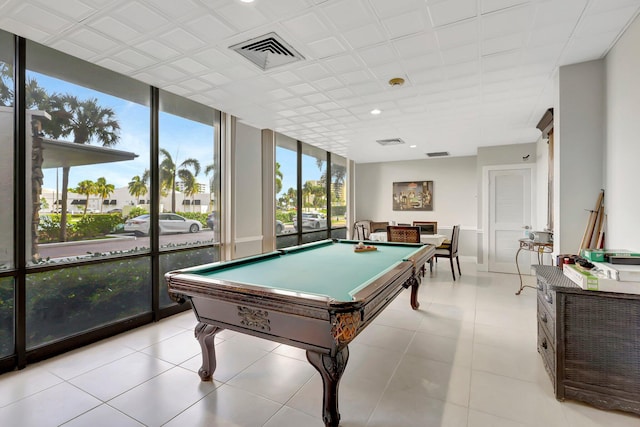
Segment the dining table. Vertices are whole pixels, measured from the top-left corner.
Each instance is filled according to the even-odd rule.
[[[447,237],[446,235],[436,234],[421,234],[420,237],[421,242],[425,244],[429,244],[437,246],[441,245]],[[387,232],[385,231],[383,232],[373,232],[369,234],[368,240],[370,241],[387,242]]]

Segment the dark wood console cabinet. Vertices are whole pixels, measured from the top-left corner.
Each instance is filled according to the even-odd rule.
[[[599,408],[631,412],[640,415],[640,295],[583,290],[563,275],[562,271],[554,266],[536,266],[537,286],[537,312],[538,340],[537,347],[554,387],[555,395],[558,400],[570,399],[585,402]]]

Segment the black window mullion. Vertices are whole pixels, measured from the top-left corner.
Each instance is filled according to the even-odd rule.
[[[332,228],[331,219],[331,204],[332,200],[331,185],[332,174],[331,163],[331,153],[327,151],[326,162],[326,170],[325,174],[326,178],[325,186],[327,205],[326,203],[327,231],[327,238],[331,238],[332,236],[331,232]]]
[[[298,244],[302,244],[302,232],[303,228],[302,223],[302,210],[303,206],[302,187],[302,142],[298,140],[296,149],[297,153],[297,175],[296,184],[297,188],[296,195],[296,204],[297,208],[296,210],[297,222],[298,226],[296,231],[298,235]]]
[[[151,259],[152,306],[154,322],[160,320],[160,308],[159,281],[163,279],[160,276],[159,225],[158,219],[159,215],[160,186],[159,167],[159,89],[152,86],[150,90],[150,179],[151,186],[150,197],[150,212],[151,216],[150,233]]]

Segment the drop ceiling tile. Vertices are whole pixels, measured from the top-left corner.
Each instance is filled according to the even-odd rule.
[[[413,12],[381,20],[390,38],[397,38],[408,35],[431,29],[431,27],[424,15]]]
[[[349,55],[341,55],[341,56],[330,58],[324,61],[325,63],[334,73],[339,74],[345,72],[361,69],[363,65],[355,56]]]
[[[344,87],[336,89],[330,90],[327,93],[330,98],[336,100],[340,100],[344,102],[344,100],[351,98],[354,94],[349,88]],[[342,105],[343,105],[341,101],[340,103]]]
[[[154,39],[149,39],[138,43],[135,47],[151,56],[156,58],[160,60],[166,60],[179,55],[178,51]]]
[[[477,60],[447,66],[443,67],[448,78],[456,78],[464,76],[474,75],[478,73],[480,69],[479,61]]]
[[[66,17],[67,19],[79,22],[95,12],[95,8],[88,6],[82,2],[77,0],[56,0],[54,3],[49,0],[32,0],[32,2],[36,3],[43,7],[49,9],[53,8],[56,14]]]
[[[341,108],[337,103],[333,102],[325,102],[317,104],[317,108],[322,111],[326,111],[337,110]]]
[[[409,77],[414,84],[419,84],[421,85],[426,83],[429,84],[438,83],[442,81],[445,77],[444,67],[438,67],[425,70],[419,72],[411,73]]]
[[[525,39],[524,33],[513,35],[486,39],[481,42],[481,55],[489,55],[497,53],[519,49],[523,47]]]
[[[105,16],[94,20],[86,25],[110,37],[120,41],[127,42],[141,35],[138,31],[122,22],[110,16]]]
[[[386,0],[369,0],[378,16],[382,18],[383,17],[394,16],[408,12],[425,11],[425,0],[396,0],[392,1]]]
[[[342,42],[335,37],[334,36],[323,39],[314,41],[307,44],[307,48],[311,51],[311,54],[314,58],[321,59],[340,54],[346,52],[346,49]]]
[[[534,28],[531,32],[529,37],[528,46],[537,47],[543,47],[550,44],[566,43],[570,36],[573,32],[575,27],[574,25],[558,24],[553,24],[555,25]]]
[[[67,33],[65,37],[69,40],[75,43],[91,50],[95,50],[101,52],[109,51],[118,48],[118,44],[113,40],[102,35],[90,29],[81,27],[78,30]]]
[[[217,72],[210,72],[212,73],[207,73],[200,76],[201,79],[206,81],[216,86],[220,86],[226,84],[230,82],[229,78]]]
[[[221,69],[226,68],[232,65],[233,61],[227,54],[236,54],[224,48],[224,52],[219,49],[215,48],[209,48],[196,53],[192,54],[193,58],[204,64],[213,70],[219,71]]]
[[[117,52],[112,55],[113,58],[134,68],[139,69],[144,68],[149,66],[154,65],[156,60],[149,56],[137,51],[133,49],[124,49]]]
[[[280,102],[284,105],[284,109],[295,109],[304,105],[306,105],[306,102],[302,99],[298,97],[287,99],[286,99]]]
[[[372,80],[374,77],[369,70],[358,70],[340,74],[338,77],[345,85],[355,84]]]
[[[531,0],[480,0],[481,9],[481,13],[484,14],[500,10],[519,5],[528,3]]]
[[[23,23],[15,20],[11,18],[6,18],[0,17],[0,27],[4,30],[12,33],[29,39],[38,42],[42,42],[49,38],[50,34],[46,32],[40,30],[36,27],[32,26],[27,26]]]
[[[441,53],[432,53],[432,54],[409,57],[407,59],[403,59],[402,64],[409,74],[410,73],[418,72],[425,69],[429,69],[437,67],[441,67],[444,64]]]
[[[410,57],[414,55],[421,55],[431,51],[434,51],[438,49],[438,44],[434,33],[430,32],[423,33],[413,36],[406,37],[401,39],[393,40],[392,44],[394,47],[402,57]]]
[[[564,65],[591,60],[600,59],[604,57],[613,43],[617,36],[618,32],[612,32],[608,33],[600,33],[589,37],[575,38],[569,43],[568,48],[564,53],[560,61],[560,65]]]
[[[95,57],[98,52],[96,52],[86,47],[81,46],[68,40],[59,40],[51,44],[51,47],[60,51],[79,58],[88,59]]]
[[[381,90],[381,84],[376,82],[364,82],[366,83],[355,84],[350,86],[351,90],[358,96],[365,96],[371,94],[378,94]]]
[[[236,64],[219,71],[222,74],[228,77],[233,81],[240,81],[247,79],[257,76],[261,71],[256,67],[245,65]]]
[[[629,6],[633,6],[637,9],[639,5],[637,0],[592,0],[589,4],[588,13],[590,14],[608,11],[611,10],[623,8]]]
[[[105,68],[124,74],[128,75],[132,74],[135,70],[135,68],[129,65],[119,61],[115,61],[114,59],[110,58],[103,58],[105,59],[97,60],[96,64]]]
[[[184,57],[170,62],[169,64],[176,68],[181,70],[191,75],[195,74],[199,74],[203,73],[209,69],[202,64],[188,57]]]
[[[441,49],[445,49],[473,43],[478,41],[478,20],[472,20],[440,28],[436,30],[436,36]]]
[[[157,38],[168,45],[184,53],[197,49],[205,45],[205,41],[179,27],[165,32],[160,35]]]
[[[278,19],[285,15],[289,15],[301,12],[310,7],[307,2],[298,0],[269,0],[267,1],[259,1],[253,4],[257,8],[265,15],[275,19]]]
[[[251,5],[239,3],[240,2],[232,2],[224,6],[218,7],[215,10],[221,17],[233,27],[240,31],[244,31],[263,25],[267,23],[267,19],[257,8],[251,7]]]
[[[394,61],[395,63],[399,59],[394,49],[388,44],[382,44],[377,46],[376,46],[359,50],[357,53],[363,61],[367,66],[372,67],[382,64]]]
[[[342,34],[347,43],[354,49],[363,48],[361,47],[369,46],[384,42],[386,39],[379,25],[373,24],[374,23],[347,31]]]
[[[534,28],[550,26],[556,24],[562,24],[570,26],[577,22],[587,6],[587,0],[564,0],[560,2],[556,1],[544,1],[536,3],[537,10],[533,24]]]
[[[534,8],[527,6],[521,6],[516,8],[512,8],[502,11],[481,16],[481,35],[483,39],[487,39],[506,36],[514,34],[521,34],[527,31],[531,26],[531,18],[534,12]]]
[[[477,0],[458,0],[454,2],[450,1],[445,1],[429,4],[428,8],[432,23],[435,28],[459,22],[470,18],[474,18],[478,15],[477,4]]]
[[[214,43],[227,38],[233,35],[234,31],[226,24],[223,21],[212,15],[206,14],[185,22],[185,27],[190,29],[188,30],[206,43]]]
[[[331,76],[331,77],[326,78],[318,80],[312,82],[314,86],[323,91],[325,91],[338,88],[343,86],[343,83],[339,81],[336,77]]]
[[[469,45],[460,46],[455,48],[447,49],[442,51],[442,58],[445,65],[449,65],[476,60],[479,58],[479,48],[478,43],[467,44]]]
[[[184,72],[173,67],[162,65],[147,70],[147,73],[158,78],[164,82],[173,82],[184,79],[189,75]]]
[[[300,82],[302,79],[295,73],[291,71],[284,71],[280,72],[270,73],[271,78],[277,82],[284,85],[288,85]]]
[[[169,21],[160,14],[148,7],[138,1],[127,1],[120,7],[113,11],[113,15],[130,26],[136,28],[141,32],[147,32],[155,30],[169,23]]]
[[[26,25],[38,28],[42,31],[52,34],[56,34],[73,23],[70,19],[66,19],[49,12],[43,9],[30,4],[22,4],[15,9],[12,13],[13,17]]]
[[[387,85],[390,79],[398,77],[403,78],[407,81],[407,78],[401,65],[397,62],[393,62],[374,67],[373,66],[370,70],[378,81],[382,84]],[[406,81],[404,85],[407,85]]]
[[[347,31],[353,28],[363,26],[373,20],[373,14],[364,4],[362,0],[339,0],[331,3],[321,9],[330,21],[338,30]]]
[[[313,81],[318,80],[329,77],[330,75],[329,71],[325,67],[319,63],[315,63],[305,66],[303,66],[295,70],[295,74],[302,80],[309,81]]]
[[[283,88],[278,88],[280,89],[275,89],[268,92],[268,96],[274,99],[280,100],[292,97],[292,93],[287,90]]]
[[[182,0],[178,1],[172,0],[152,0],[149,4],[154,8],[158,10],[167,16],[173,17],[176,20],[195,13],[203,14],[207,9],[201,9],[199,5],[193,0]]]
[[[307,42],[313,41],[321,38],[325,38],[331,35],[331,32],[318,16],[315,12],[310,12],[303,15],[292,18],[281,22],[281,25],[292,35],[300,40]]]
[[[624,28],[630,21],[629,16],[633,16],[640,6],[636,5],[604,12],[597,14],[586,14],[578,25],[575,32],[574,36],[579,38],[582,37],[590,37],[602,33],[608,33],[613,31],[618,32],[620,28]]]
[[[308,94],[316,92],[316,90],[314,87],[307,83],[303,83],[301,84],[293,85],[288,87],[288,89],[292,92],[297,95],[301,95]]]

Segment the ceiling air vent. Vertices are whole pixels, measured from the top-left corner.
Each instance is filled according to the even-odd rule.
[[[429,157],[440,157],[449,156],[449,152],[444,151],[442,152],[431,152],[425,154]]]
[[[392,139],[387,139],[377,140],[375,141],[381,145],[386,146],[398,145],[406,143],[400,138],[390,138]]]
[[[228,47],[237,52],[252,62],[264,71],[272,68],[299,61],[305,58],[274,32],[273,32]]]

